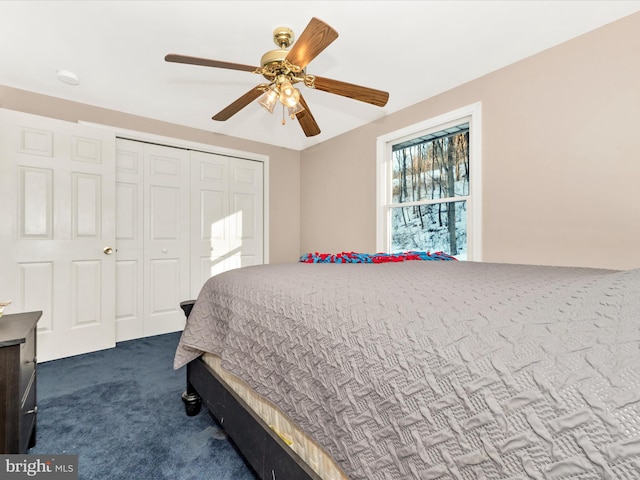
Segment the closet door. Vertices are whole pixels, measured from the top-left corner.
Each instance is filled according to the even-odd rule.
[[[0,226],[0,300],[12,300],[13,304],[7,309],[9,313],[42,309],[43,314],[38,324],[38,361],[47,361],[115,346],[115,254],[115,202],[114,135],[100,129],[7,110],[0,110],[0,203],[2,216]]]
[[[190,155],[191,171],[191,247],[192,253],[191,278],[191,297],[196,298],[204,282],[212,276],[234,268],[260,264],[264,262],[263,246],[264,242],[263,197],[263,163],[259,162],[202,152],[192,151]]]
[[[117,148],[117,337],[119,341],[182,330],[185,316],[179,307],[180,302],[189,298],[190,270],[189,257],[189,171],[188,152],[182,149],[150,144],[118,138]]]
[[[191,218],[192,232],[191,236],[192,262],[191,297],[196,299],[201,287],[207,279],[228,269],[227,260],[231,254],[229,250],[230,241],[228,212],[229,208],[229,158],[224,156],[192,151],[191,156]]]
[[[234,158],[230,158],[229,173],[229,179],[230,207],[229,211],[230,227],[230,248],[234,253],[229,264],[229,268],[235,268],[262,264],[264,260],[263,250],[264,236],[263,197],[263,162]]]
[[[189,237],[189,170],[188,151],[181,149],[156,145],[144,144],[144,163],[145,167],[144,184],[145,199],[144,236],[144,335],[147,336],[183,330],[185,322],[184,314],[179,306],[181,301],[189,299],[190,284]]]
[[[116,244],[117,248],[116,261],[116,341],[128,340],[144,336],[144,314],[143,310],[144,274],[144,197],[144,144],[129,140],[117,139],[116,144]]]

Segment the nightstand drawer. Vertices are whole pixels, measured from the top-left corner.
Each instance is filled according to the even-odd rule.
[[[34,374],[36,367],[35,336],[35,328],[32,328],[25,338],[25,342],[20,345],[20,389],[19,393],[21,398],[25,395],[28,386]]]
[[[20,433],[20,451],[25,452],[28,450],[30,441],[32,437],[32,432],[35,427],[37,412],[36,398],[35,371],[32,380],[28,385],[28,390],[24,398],[20,413],[19,427]]]
[[[0,320],[0,454],[24,454],[35,445],[36,437],[37,399],[37,373],[36,358],[37,346],[36,325],[43,312],[37,311],[5,315]]]

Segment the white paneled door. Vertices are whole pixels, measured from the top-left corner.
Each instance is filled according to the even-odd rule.
[[[116,267],[116,337],[118,341],[144,337],[144,312],[143,308],[144,276],[144,191],[144,143],[116,139],[116,244],[117,248]]]
[[[0,110],[0,299],[13,301],[7,312],[42,310],[43,314],[38,326],[38,361],[45,361],[112,347],[115,343],[115,136],[108,131],[7,110]]]
[[[189,247],[189,152],[183,149],[118,138],[116,155],[117,185],[117,337],[119,341],[181,330],[184,326],[184,314],[179,307],[181,301],[189,299],[190,266]]]
[[[264,260],[264,240],[263,187],[264,167],[262,162],[196,151],[190,151],[191,177],[190,189],[191,193],[191,297],[195,298],[206,280],[212,276],[234,268],[262,264]]]
[[[146,336],[182,330],[185,323],[184,313],[179,307],[180,302],[188,298],[189,292],[189,173],[188,150],[156,145],[144,145],[145,169],[145,183],[144,187],[146,198],[144,225],[144,252],[145,268],[144,287],[145,317],[144,332]]]

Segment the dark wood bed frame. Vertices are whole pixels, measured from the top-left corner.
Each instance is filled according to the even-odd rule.
[[[182,395],[188,417],[198,414],[203,403],[212,415],[224,429],[244,458],[261,480],[322,480],[313,470],[244,402],[200,357],[187,364],[187,379],[186,390]],[[180,306],[188,317],[196,300],[182,301]]]

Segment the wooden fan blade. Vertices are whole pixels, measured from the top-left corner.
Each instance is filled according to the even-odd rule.
[[[221,121],[228,120],[232,116],[236,114],[254,100],[258,98],[263,92],[263,91],[256,86],[211,118],[214,120]]]
[[[296,117],[302,129],[307,137],[318,135],[321,131],[313,116],[310,111],[309,107],[304,99],[301,94],[299,101],[304,108],[304,109],[296,114]]]
[[[382,91],[326,78],[315,76],[314,87],[318,90],[347,97],[367,103],[382,107],[386,105],[390,93]]]
[[[292,64],[303,68],[310,62],[330,44],[338,38],[338,33],[330,26],[318,19],[313,17],[298,39],[293,45],[291,49],[287,55],[286,60]]]
[[[253,72],[259,67],[220,61],[196,57],[174,54],[169,54],[165,56],[165,61],[179,63],[196,65],[244,71]]]

